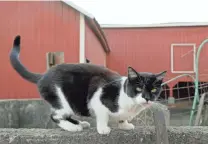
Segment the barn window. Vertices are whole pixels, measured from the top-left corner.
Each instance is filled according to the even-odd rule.
[[[54,66],[58,64],[64,63],[64,52],[48,52],[46,55],[46,61],[47,69],[49,69]]]
[[[171,72],[174,73],[193,73],[195,72],[195,68],[194,64],[196,53],[196,44],[194,43],[174,43],[172,44],[171,45]]]

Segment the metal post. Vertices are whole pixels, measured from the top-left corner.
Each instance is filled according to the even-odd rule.
[[[166,125],[167,124],[164,113],[163,112],[163,111],[156,108],[154,108],[153,111],[154,122],[155,126],[156,134],[156,144],[169,144],[168,135]]]
[[[193,125],[193,120],[194,112],[196,108],[196,105],[199,100],[198,84],[199,78],[198,68],[199,60],[200,53],[202,49],[206,42],[207,44],[208,40],[208,39],[207,39],[203,41],[200,45],[197,51],[197,54],[195,62],[195,92],[194,99],[191,112],[190,117],[189,124],[190,126]]]

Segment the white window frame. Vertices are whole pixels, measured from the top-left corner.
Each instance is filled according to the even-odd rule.
[[[171,72],[174,73],[195,73],[196,70],[195,65],[196,51],[196,44],[194,43],[175,43],[171,44]],[[174,46],[184,46],[184,47],[188,46],[192,46],[193,48],[193,66],[194,70],[192,71],[175,71],[174,68]]]

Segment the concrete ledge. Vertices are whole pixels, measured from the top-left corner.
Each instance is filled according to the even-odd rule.
[[[58,128],[57,125],[52,122],[50,118],[50,106],[44,101],[40,99],[24,99],[26,100],[18,99],[19,100],[13,99],[15,100],[0,100],[0,128],[45,128],[43,129],[50,128]],[[189,122],[190,113],[190,109],[184,110],[181,109],[179,110],[172,108],[167,109],[167,107],[161,104],[158,104],[158,108],[162,109],[165,115],[167,121],[167,125],[176,126],[188,126]],[[152,117],[153,117],[153,113],[149,110],[145,110],[135,118],[133,119],[132,123],[138,126],[146,126],[146,125],[150,126],[154,125],[154,123]],[[93,127],[96,125],[95,120],[90,118],[82,118],[79,120],[85,120],[90,122]]]
[[[124,131],[113,129],[109,136],[99,135],[96,131],[96,129],[90,129],[79,132],[74,133],[68,132],[58,129],[0,129],[0,144],[57,144],[107,144],[155,144],[155,132],[154,127],[138,127],[132,131]],[[169,144],[208,144],[208,127],[192,127],[194,128],[186,127],[169,127],[168,130],[169,140]]]
[[[51,113],[49,104],[42,100],[41,99],[37,100],[33,100],[29,99],[31,100],[0,100],[0,128],[45,128],[43,129],[52,128],[58,128],[58,127],[55,123],[54,124],[50,118]],[[142,112],[136,117],[132,120],[132,123],[138,126],[144,126],[148,125],[149,126],[154,125],[153,117],[153,113],[151,109],[147,109]],[[168,108],[161,104],[157,104],[157,108],[162,109],[166,117],[167,121],[168,124],[169,122],[169,113]],[[94,127],[96,126],[95,119],[91,118],[78,118],[81,120],[85,120],[89,122],[90,122],[91,126]],[[108,124],[112,125],[116,125],[113,122]]]

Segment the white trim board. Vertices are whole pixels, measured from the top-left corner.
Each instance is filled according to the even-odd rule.
[[[92,19],[94,19],[94,16],[91,14],[87,12],[87,11],[80,7],[76,5],[72,2],[68,0],[60,0],[62,1],[74,9],[86,16]]]
[[[188,23],[166,23],[150,24],[140,24],[142,25],[136,24],[101,24],[101,28],[147,28],[162,27],[186,27],[201,26],[208,26],[208,22],[192,22]]]
[[[174,43],[176,44],[171,44],[171,72],[174,73],[195,73],[196,70],[195,65],[196,50],[196,44],[194,43]],[[193,46],[193,66],[194,70],[192,71],[175,71],[174,68],[174,46]]]
[[[85,19],[83,14],[81,12],[80,15],[80,32],[79,36],[80,34],[79,41],[79,62],[81,63],[85,63],[86,62],[85,57]]]

